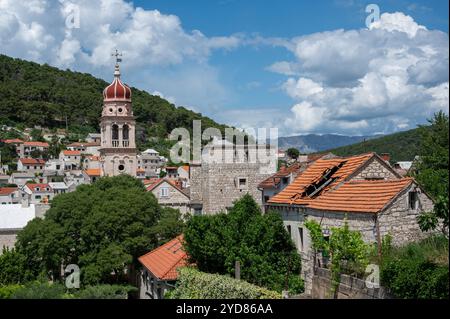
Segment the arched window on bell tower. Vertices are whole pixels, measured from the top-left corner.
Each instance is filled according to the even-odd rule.
[[[129,147],[129,126],[125,124],[122,129],[122,133],[123,147]]]
[[[114,147],[118,147],[119,145],[119,128],[117,124],[113,124],[115,125],[112,125],[111,136],[112,134],[112,146]]]

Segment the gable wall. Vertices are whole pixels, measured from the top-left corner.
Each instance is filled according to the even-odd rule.
[[[371,161],[364,169],[351,179],[354,180],[361,180],[373,178],[394,179],[398,179],[398,178],[393,172],[393,170],[389,170],[386,166],[381,163],[379,159],[375,157]]]

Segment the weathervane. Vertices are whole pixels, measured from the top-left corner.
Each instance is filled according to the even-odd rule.
[[[119,52],[116,48],[115,53],[111,54],[111,56],[115,56],[116,60],[116,64],[117,66],[119,62],[122,62],[122,53],[119,53]]]

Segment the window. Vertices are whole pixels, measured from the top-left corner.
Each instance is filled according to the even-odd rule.
[[[413,192],[409,192],[409,208],[413,210],[417,209],[418,197],[418,193],[415,191],[411,191]]]
[[[194,216],[201,216],[202,214],[202,209],[200,208],[195,208],[194,211]]]
[[[304,241],[304,237],[303,228],[301,227],[298,228],[299,234],[299,247],[300,251],[303,251]]]
[[[168,197],[169,193],[169,189],[166,187],[164,187],[160,189],[160,197]]]
[[[119,171],[124,171],[125,168],[124,165],[119,165],[118,167]]]
[[[264,196],[264,202],[268,202],[270,198],[269,196]]]
[[[237,184],[238,188],[242,190],[243,189],[247,188],[247,178],[239,177],[237,180]]]

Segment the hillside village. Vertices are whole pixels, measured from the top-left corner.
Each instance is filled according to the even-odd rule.
[[[113,82],[103,90],[103,109],[100,118],[100,133],[93,132],[77,142],[65,143],[68,131],[61,129],[54,132],[41,128],[28,128],[18,132],[16,128],[3,126],[2,132],[15,131],[21,138],[2,139],[2,145],[13,150],[14,156],[8,165],[1,165],[0,186],[0,246],[12,249],[15,245],[18,233],[34,218],[44,219],[56,196],[77,191],[79,185],[93,185],[102,178],[125,175],[134,177],[142,183],[147,191],[152,193],[160,206],[178,210],[185,221],[194,216],[213,216],[222,212],[234,212],[236,202],[248,196],[263,213],[275,212],[281,219],[284,227],[301,261],[301,272],[297,277],[303,281],[303,296],[317,296],[323,294],[317,286],[317,268],[326,268],[327,258],[316,254],[314,239],[307,226],[307,222],[316,221],[323,229],[323,238],[329,238],[332,229],[347,226],[360,236],[364,243],[377,246],[380,252],[383,238],[392,235],[392,244],[399,246],[423,239],[426,235],[419,226],[417,219],[422,213],[434,210],[434,200],[411,176],[419,157],[407,162],[390,163],[389,154],[367,153],[341,157],[331,153],[302,155],[291,158],[286,150],[279,149],[270,159],[281,164],[277,171],[262,170],[264,164],[251,162],[248,156],[237,159],[235,144],[215,139],[202,150],[203,155],[213,154],[216,147],[231,155],[234,161],[223,163],[210,162],[207,156],[203,156],[201,161],[176,166],[152,148],[139,152],[136,146],[136,125],[132,104],[131,89],[121,81],[120,64],[116,63]],[[175,238],[139,257],[138,296],[145,299],[160,299],[173,289],[181,268],[189,264],[190,257],[183,247],[184,238],[182,233]],[[383,298],[379,292],[368,292],[363,289],[348,288],[348,293],[341,292],[341,297]],[[59,153],[48,155],[54,145],[59,144]],[[37,129],[41,132],[37,139],[31,132]],[[247,145],[247,151],[255,146]]]

